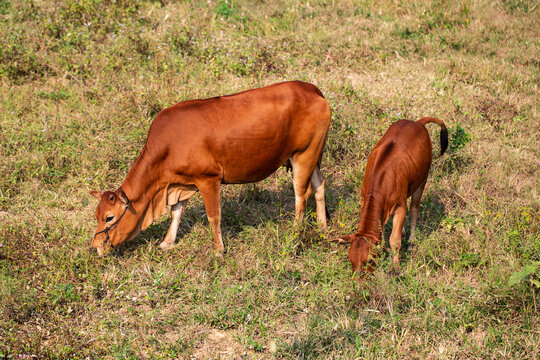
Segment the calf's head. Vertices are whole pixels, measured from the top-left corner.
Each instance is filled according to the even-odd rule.
[[[136,219],[133,215],[134,211],[128,198],[121,188],[115,191],[90,191],[91,195],[101,200],[95,212],[98,225],[92,241],[91,249],[96,249],[99,256],[102,256],[109,248],[117,246],[129,239],[137,226]]]
[[[376,236],[358,233],[350,235],[343,235],[331,241],[341,244],[350,244],[349,253],[349,259],[355,272],[361,272],[366,271],[370,273],[375,269],[375,260],[380,256],[379,251],[379,245],[381,241]]]

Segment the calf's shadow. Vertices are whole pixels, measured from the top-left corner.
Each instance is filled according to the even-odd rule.
[[[259,183],[236,185],[222,185],[221,190],[221,228],[226,250],[228,239],[236,237],[249,227],[257,227],[262,224],[283,222],[284,224],[294,220],[295,208],[295,201],[292,180],[281,181],[277,190],[270,189],[263,183]],[[117,256],[127,256],[133,252],[140,246],[149,243],[159,244],[167,232],[171,220],[170,215],[165,215],[131,241],[118,247]],[[202,222],[210,229],[205,210],[200,194],[196,194],[193,198],[188,201],[186,209],[182,217],[175,243],[191,232],[194,226]],[[315,211],[315,202],[312,195],[306,208],[306,217],[310,217],[310,213]],[[209,234],[208,243],[211,247],[212,234]]]

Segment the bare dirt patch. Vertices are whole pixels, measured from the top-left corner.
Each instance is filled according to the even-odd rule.
[[[208,335],[198,347],[191,359],[239,359],[246,355],[247,353],[244,346],[234,339],[234,338],[229,332],[213,329],[208,334]]]

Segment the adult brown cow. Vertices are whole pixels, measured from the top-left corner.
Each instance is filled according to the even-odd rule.
[[[399,120],[391,126],[369,155],[366,170],[361,189],[362,204],[360,214],[360,221],[357,233],[350,235],[344,235],[332,241],[343,243],[350,243],[349,256],[354,271],[367,267],[368,272],[374,269],[370,261],[379,256],[376,247],[380,246],[382,228],[393,214],[393,229],[389,240],[394,256],[393,261],[395,268],[399,267],[399,252],[401,245],[401,240],[407,209],[407,198],[411,196],[410,215],[411,230],[410,239],[414,237],[420,201],[427,179],[432,160],[432,144],[425,125],[429,123],[437,123],[440,127],[441,156],[448,146],[448,136],[445,124],[441,120],[430,117],[424,117],[415,122],[406,120]]]
[[[171,205],[172,220],[168,232],[159,247],[166,249],[174,243],[180,220],[187,201],[195,192],[200,191],[213,232],[215,253],[222,253],[224,249],[220,228],[221,210],[219,191],[221,184],[235,184],[257,182],[267,177],[288,161],[292,167],[297,221],[303,217],[306,201],[313,191],[315,195],[317,218],[323,229],[326,225],[324,186],[325,182],[318,168],[328,130],[331,116],[329,105],[318,88],[308,83],[294,81],[280,83],[227,96],[181,102],[160,112],[151,125],[145,146],[119,189],[115,191],[91,191],[90,193],[101,200],[96,210],[97,228],[92,244],[100,256],[110,247],[114,247],[135,237],[155,220],[167,211],[167,205]]]

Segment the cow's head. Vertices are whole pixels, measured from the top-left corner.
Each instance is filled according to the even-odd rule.
[[[349,261],[350,259],[354,271],[360,272],[364,271],[371,272],[375,269],[375,259],[380,256],[379,249],[381,241],[376,237],[372,235],[356,233],[351,235],[343,235],[338,238],[331,241],[341,244],[350,244],[349,253]]]
[[[137,221],[130,201],[122,189],[114,191],[90,191],[91,195],[101,200],[95,212],[98,225],[92,241],[91,249],[96,249],[99,256],[102,256],[108,249],[119,245],[132,237],[134,232],[137,227]]]

